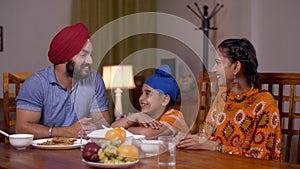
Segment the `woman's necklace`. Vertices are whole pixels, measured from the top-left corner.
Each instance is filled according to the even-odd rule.
[[[244,94],[242,97],[239,95],[237,95],[234,99],[235,101],[239,103],[243,102],[246,98],[246,97]]]
[[[253,84],[250,89],[248,91],[244,92],[241,94],[234,95],[234,101],[237,101],[235,102],[240,103],[244,101],[247,97],[246,94],[247,96],[246,92],[247,93],[252,90],[253,90],[254,86],[253,88]],[[227,95],[228,97],[228,93],[227,91]]]

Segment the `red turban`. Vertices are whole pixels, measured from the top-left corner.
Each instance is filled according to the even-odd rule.
[[[83,24],[81,23],[77,23],[77,24],[63,28],[58,34],[56,34],[54,38],[53,38],[49,48],[48,55],[49,59],[52,63],[56,65],[57,64],[63,63],[69,60],[77,54],[79,53],[86,43],[87,41],[90,37],[87,27]]]

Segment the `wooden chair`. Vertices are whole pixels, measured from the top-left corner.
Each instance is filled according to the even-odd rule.
[[[199,125],[203,123],[205,119],[206,115],[209,110],[210,106],[212,103],[218,91],[218,86],[217,79],[215,74],[211,72],[200,72],[199,75],[198,87],[199,91],[199,109],[197,119],[195,124],[197,129],[196,129],[197,131],[200,126]]]
[[[282,143],[283,153],[282,157],[284,162],[290,162],[300,164],[300,73],[260,73],[259,80],[263,87],[264,88],[270,91],[270,92],[274,97],[277,100],[281,118],[282,138]],[[218,90],[217,80],[215,74],[210,72],[200,72],[199,77],[199,83],[198,85],[199,89],[200,101],[200,106],[197,119],[197,124],[201,124],[205,119],[206,113],[207,113],[214,98]],[[216,85],[213,88],[212,85]]]
[[[4,128],[7,133],[14,133],[14,128],[16,124],[15,117],[16,108],[16,104],[15,99],[20,89],[21,85],[25,80],[27,78],[34,73],[30,72],[6,72],[4,73],[3,74],[3,100],[4,120]]]
[[[260,77],[259,79],[264,88],[269,90],[270,93],[276,98],[280,112],[281,120],[281,128],[283,148],[283,160],[286,162],[290,162],[300,164],[300,73],[260,73]]]

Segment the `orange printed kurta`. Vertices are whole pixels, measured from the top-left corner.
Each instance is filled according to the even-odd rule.
[[[219,92],[207,115],[202,131],[211,135],[210,139],[220,143],[224,145],[224,152],[226,153],[262,159],[272,159],[281,160],[281,140],[280,117],[280,113],[276,101],[268,91],[261,89],[253,89],[245,93],[238,95],[234,95],[230,93],[223,88]]]

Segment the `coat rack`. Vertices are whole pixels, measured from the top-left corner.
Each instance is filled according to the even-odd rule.
[[[213,9],[210,15],[208,13],[208,6],[206,5],[203,6],[203,13],[196,2],[193,4],[195,5],[198,12],[198,13],[189,5],[187,5],[187,8],[191,10],[202,22],[202,27],[199,27],[200,30],[203,30],[205,37],[203,37],[203,61],[204,67],[203,65],[203,70],[204,72],[208,71],[206,69],[208,66],[208,46],[209,34],[209,30],[217,30],[217,28],[215,27],[210,27],[210,19],[214,17],[224,6],[223,3],[221,6],[218,2],[216,5]]]

